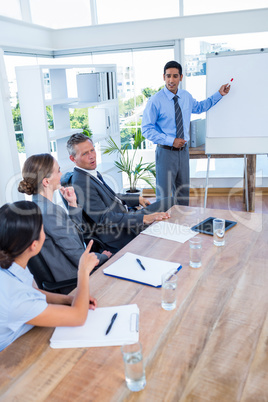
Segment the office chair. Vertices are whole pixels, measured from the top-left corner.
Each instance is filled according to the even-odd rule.
[[[59,293],[66,294],[70,293],[77,285],[77,278],[74,278],[62,281],[56,281],[49,267],[44,259],[40,253],[30,259],[27,265],[34,278],[37,285],[40,289],[55,293]]]

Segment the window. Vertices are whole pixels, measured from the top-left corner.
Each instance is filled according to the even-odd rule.
[[[121,141],[122,144],[133,144],[135,134],[140,133],[143,111],[149,96],[160,88],[164,84],[163,77],[163,68],[166,62],[174,59],[174,52],[173,48],[166,48],[164,49],[135,51],[131,52],[113,53],[98,55],[93,54],[93,63],[98,64],[117,64],[117,74],[119,107],[119,114]],[[143,158],[143,162],[151,162],[155,160],[155,145],[146,140],[142,145],[143,149],[142,154]],[[128,73],[129,81],[126,80],[126,72]],[[141,154],[137,152],[137,158]],[[126,85],[128,81],[131,85]]]
[[[55,0],[29,0],[31,9],[32,21],[35,24],[57,29],[62,28],[85,26],[91,25],[90,0]]]
[[[139,0],[112,0],[97,0],[97,5],[98,23],[101,24],[121,22],[128,21],[134,21],[179,16],[179,0],[169,0],[168,5],[169,6],[165,6],[162,0],[145,0],[147,1]]]
[[[1,1],[0,4],[0,15],[8,17],[17,19],[21,19],[22,18],[21,16],[20,1],[18,0],[9,0],[7,1]]]
[[[4,58],[9,86],[10,96],[10,100],[15,133],[16,137],[17,147],[19,154],[19,159],[21,168],[26,158],[24,143],[23,128],[21,118],[19,103],[18,95],[16,78],[15,69],[16,66],[22,66],[33,65],[42,63],[47,64],[47,59],[43,60],[42,58],[33,57],[11,56],[4,56]]]
[[[155,91],[157,91],[163,84],[163,67],[166,62],[174,58],[173,48],[168,49],[135,51],[131,52],[113,53],[98,55],[93,54],[93,63],[98,64],[113,63],[117,64],[117,73],[119,104],[119,109],[121,136],[122,143],[129,143],[139,129],[140,130],[142,114],[148,97]],[[129,78],[127,81],[126,76]]]
[[[183,5],[183,10],[184,15],[206,14],[222,12],[243,10],[264,8],[268,7],[268,0],[253,0],[255,1],[249,0],[216,0],[218,1],[212,0],[184,0]]]
[[[199,100],[203,99],[206,95],[206,54],[210,53],[226,51],[233,51],[266,48],[268,47],[268,32],[266,33],[243,34],[211,37],[205,37],[189,39],[185,39],[185,64],[183,67],[184,73],[184,77],[186,80],[186,88],[193,96]]]
[[[23,132],[17,86],[15,68],[17,66],[25,66],[41,64],[47,65],[60,64],[64,64],[63,59],[59,60],[34,57],[10,56],[4,56],[10,93],[10,98],[14,127],[19,155],[21,167],[24,162],[26,157],[25,155],[24,138]],[[83,109],[70,109],[70,119],[72,128],[81,128],[88,127],[88,117],[87,110]],[[44,78],[44,90],[46,99],[51,99],[51,94],[50,79],[48,70],[44,72],[43,80]],[[68,92],[70,97],[77,97],[73,83],[74,78],[67,70],[67,78]],[[48,127],[50,129],[54,129],[53,114],[51,106],[46,106],[47,111]],[[56,157],[56,143],[51,141],[51,149]],[[81,63],[81,58],[76,58],[78,64]],[[68,58],[68,64],[70,64],[70,58]],[[73,57],[72,62],[76,64]]]

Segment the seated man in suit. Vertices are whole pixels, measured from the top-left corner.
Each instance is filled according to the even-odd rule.
[[[166,212],[174,203],[172,198],[165,198],[153,204],[141,196],[116,194],[103,180],[102,176],[97,172],[96,155],[95,149],[91,140],[82,133],[78,133],[71,136],[67,143],[67,148],[71,159],[75,164],[72,180],[72,184],[77,195],[78,202],[82,207],[84,212],[95,224],[95,232],[111,252],[116,252],[124,246],[136,236],[145,226],[154,222],[169,218],[171,216]],[[128,208],[134,207],[140,205],[145,208],[134,211]]]

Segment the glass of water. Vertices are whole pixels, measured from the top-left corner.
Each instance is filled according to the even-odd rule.
[[[213,221],[213,239],[214,245],[219,246],[223,246],[225,243],[225,221],[224,219],[216,218]]]
[[[133,344],[127,345],[122,345],[121,350],[123,358],[125,371],[125,376],[127,387],[132,391],[136,392],[141,390],[145,388],[146,382],[145,371],[143,362],[142,347],[141,343],[138,342]]]
[[[190,250],[190,261],[189,263],[190,267],[195,268],[200,268],[202,264],[201,260],[202,250],[202,238],[198,236],[194,236],[193,238],[189,240]]]
[[[164,310],[171,310],[175,309],[176,305],[177,287],[177,278],[176,271],[173,270],[163,275],[162,276],[162,282],[161,301],[161,305]]]

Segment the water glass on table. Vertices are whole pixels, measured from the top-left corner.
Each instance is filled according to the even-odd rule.
[[[141,390],[145,388],[146,382],[145,371],[144,367],[142,351],[142,347],[140,342],[128,345],[122,345],[121,350],[123,358],[125,371],[125,376],[127,387],[132,391],[136,392]]]
[[[190,250],[190,261],[189,263],[190,267],[195,268],[200,268],[202,264],[201,260],[202,252],[202,238],[198,236],[195,236],[189,240]]]
[[[213,221],[213,239],[214,245],[219,246],[223,246],[225,243],[225,221],[224,219],[216,218]]]
[[[174,270],[169,272],[162,275],[162,280],[161,301],[161,305],[164,310],[171,310],[175,309],[176,305],[177,287],[177,269],[175,272]]]

